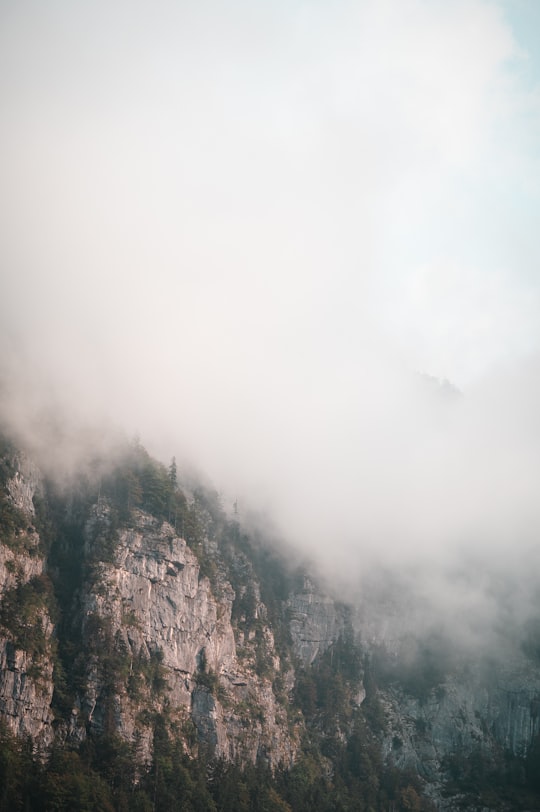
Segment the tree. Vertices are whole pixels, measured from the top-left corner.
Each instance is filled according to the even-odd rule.
[[[177,486],[177,470],[176,459],[173,455],[169,468],[169,478],[172,485],[175,490]]]

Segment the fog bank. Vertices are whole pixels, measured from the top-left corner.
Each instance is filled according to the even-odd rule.
[[[197,466],[244,509],[269,514],[285,538],[331,571],[355,578],[374,563],[407,572],[448,572],[470,557],[504,571],[513,560],[526,560],[539,535],[540,281],[538,277],[538,89],[535,58],[521,34],[530,6],[516,10],[511,3],[368,0],[359,3],[266,5],[199,3],[3,4],[0,30],[2,126],[0,131],[1,409],[5,419],[36,443],[52,413],[74,438],[83,424],[106,445],[116,430],[139,436],[159,458]],[[52,443],[57,456],[71,446]]]

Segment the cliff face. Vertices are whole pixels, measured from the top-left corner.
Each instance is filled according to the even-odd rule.
[[[113,706],[114,728],[130,741],[137,737],[145,743],[145,755],[149,758],[151,734],[149,709],[167,714],[170,722],[196,734],[192,743],[206,743],[218,757],[252,762],[263,756],[274,765],[293,761],[297,741],[289,733],[285,709],[277,703],[270,676],[258,675],[248,649],[239,659],[231,617],[235,593],[226,577],[218,573],[212,586],[208,577],[201,576],[198,559],[168,522],[159,521],[139,510],[134,512],[132,527],[117,530],[114,559],[110,562],[97,561],[82,593],[83,635],[86,649],[91,653],[86,665],[86,690],[81,702],[81,717],[85,724],[103,731]],[[92,557],[94,549],[110,529],[109,508],[97,505],[86,527],[87,554]],[[111,688],[100,665],[104,648],[121,663]],[[263,626],[262,631],[274,673],[280,668],[270,628]]]
[[[343,634],[345,627],[343,616],[337,610],[334,600],[330,597],[321,593],[308,577],[304,577],[302,588],[293,592],[287,602],[290,630],[296,655],[305,665],[311,665],[319,655],[325,651]]]
[[[260,548],[249,544],[236,523],[227,522],[211,504],[198,510],[161,502],[162,517],[128,504],[138,493],[128,477],[116,479],[110,493],[125,493],[129,509],[119,511],[112,497],[101,494],[101,485],[82,500],[67,491],[58,495],[54,511],[47,512],[47,487],[36,467],[21,454],[10,451],[2,456],[0,574],[0,717],[17,736],[29,736],[42,753],[55,741],[73,748],[92,737],[115,734],[135,747],[141,764],[151,763],[157,718],[181,742],[185,753],[195,756],[202,751],[230,762],[292,766],[302,752],[302,740],[313,746],[329,732],[341,745],[358,730],[358,714],[370,720],[369,741],[377,746],[384,763],[420,774],[441,810],[454,808],[441,793],[451,771],[461,769],[460,759],[477,756],[494,765],[506,753],[524,762],[540,731],[540,670],[517,646],[510,664],[502,659],[488,668],[472,661],[448,669],[442,661],[430,683],[420,665],[414,680],[399,668],[401,642],[390,616],[372,623],[365,605],[362,616],[321,592],[310,577],[290,575]],[[174,527],[179,506],[191,538],[189,545]],[[390,670],[378,664],[379,650],[385,647]]]
[[[397,686],[383,691],[382,696],[388,724],[383,746],[384,751],[400,769],[413,769],[429,783],[436,795],[449,760],[456,756],[461,760],[480,757],[485,764],[495,764],[503,754],[524,758],[540,730],[538,708],[540,696],[540,674],[523,662],[510,671],[498,668],[487,683],[484,674],[469,672],[461,677],[451,676],[421,700],[406,694]]]
[[[48,748],[54,738],[51,704],[53,695],[54,627],[50,610],[50,586],[46,574],[46,561],[34,523],[35,511],[33,499],[42,484],[38,470],[22,454],[12,453],[4,459],[2,500],[0,506],[2,513],[2,532],[0,553],[0,715],[17,736],[30,736],[39,748]]]

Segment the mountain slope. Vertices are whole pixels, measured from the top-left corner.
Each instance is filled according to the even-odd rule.
[[[181,797],[185,809],[423,809],[442,808],[533,809],[536,802],[540,692],[540,668],[525,655],[510,668],[495,667],[487,678],[480,664],[452,661],[446,641],[423,640],[412,658],[379,630],[375,635],[369,606],[346,606],[325,595],[305,571],[291,571],[272,547],[244,533],[237,516],[227,517],[216,494],[202,488],[184,492],[178,487],[175,464],[167,470],[135,442],[106,457],[92,459],[62,482],[45,477],[27,457],[4,439],[1,458],[0,633],[0,716],[3,723],[0,768],[4,789],[0,809],[16,809],[29,801],[35,809],[172,809]]]

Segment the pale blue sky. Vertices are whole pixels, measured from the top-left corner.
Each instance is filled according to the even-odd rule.
[[[519,68],[525,80],[537,88],[540,81],[540,7],[536,0],[501,0],[500,4],[503,10],[506,19],[509,23],[518,43],[527,54],[527,62]]]

